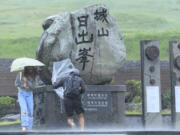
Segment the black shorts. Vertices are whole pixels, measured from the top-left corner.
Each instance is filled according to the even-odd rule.
[[[64,100],[64,105],[66,114],[68,117],[72,117],[74,112],[76,112],[76,114],[79,114],[84,113],[84,108],[83,110],[81,99],[77,98],[79,99],[75,98],[73,99],[71,98],[65,97]]]

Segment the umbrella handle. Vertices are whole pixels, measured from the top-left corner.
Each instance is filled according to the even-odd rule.
[[[22,78],[22,72],[20,72],[20,82]]]

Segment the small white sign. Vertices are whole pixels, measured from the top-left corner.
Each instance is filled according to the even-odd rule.
[[[146,95],[147,101],[146,99],[147,103],[147,112],[154,113],[160,112],[160,102],[159,95],[160,97],[159,93],[160,95],[159,88],[158,86],[146,86]]]
[[[180,112],[180,86],[175,86],[175,106],[176,112]]]

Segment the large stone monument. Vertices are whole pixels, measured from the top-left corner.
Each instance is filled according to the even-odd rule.
[[[70,58],[75,67],[79,69],[83,78],[87,84],[104,84],[111,81],[114,74],[121,66],[125,58],[126,54],[126,50],[123,42],[121,33],[117,23],[114,18],[110,15],[108,10],[106,6],[102,5],[94,5],[83,9],[68,13],[67,12],[48,17],[43,23],[43,27],[44,31],[41,38],[40,44],[37,50],[37,59],[41,61],[47,65],[47,68],[44,68],[42,72],[41,77],[47,84],[51,84],[52,64],[55,61],[59,61],[68,58]]]
[[[126,55],[125,48],[118,25],[113,17],[109,13],[107,8],[103,5],[95,5],[69,13],[63,13],[48,17],[43,24],[44,32],[41,38],[40,44],[37,50],[37,58],[48,66],[42,70],[41,77],[47,84],[51,84],[51,78],[53,62],[56,61],[60,61],[67,58],[70,58],[75,67],[79,69],[82,77],[85,80],[86,84],[102,84],[110,82],[115,72],[121,67]],[[98,125],[105,126],[116,125],[123,126],[124,120],[125,99],[124,94],[126,87],[122,85],[87,85],[87,90],[83,97],[82,101],[86,112],[85,115],[86,126],[91,127],[95,127]],[[67,127],[67,124],[63,106],[63,101],[54,92],[51,85],[46,86],[46,87],[38,89],[34,92],[35,106],[35,121],[36,125],[47,127]]]

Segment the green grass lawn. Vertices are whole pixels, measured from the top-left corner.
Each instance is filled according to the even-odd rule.
[[[142,115],[142,112],[134,111],[127,111],[126,109],[125,114],[128,115]],[[164,109],[166,110],[162,110],[161,113],[163,115],[170,115],[171,114],[171,110],[169,109]]]
[[[176,40],[180,39],[180,20],[179,16],[180,12],[180,0],[0,0],[0,58],[13,58],[25,56],[30,57],[35,57],[36,49],[39,43],[40,38],[43,31],[41,25],[44,19],[49,16],[66,11],[67,12],[73,11],[90,5],[95,4],[101,3],[106,5],[109,9],[112,16],[114,16],[118,23],[123,36],[124,41],[127,49],[127,60],[139,60],[140,54],[139,49],[140,51],[139,44],[140,40],[159,40],[160,46],[160,55],[162,60],[167,60],[169,56],[168,55],[168,40]]]
[[[20,124],[20,120],[15,120],[17,121],[2,121],[0,122],[0,126],[10,125],[15,124]]]

